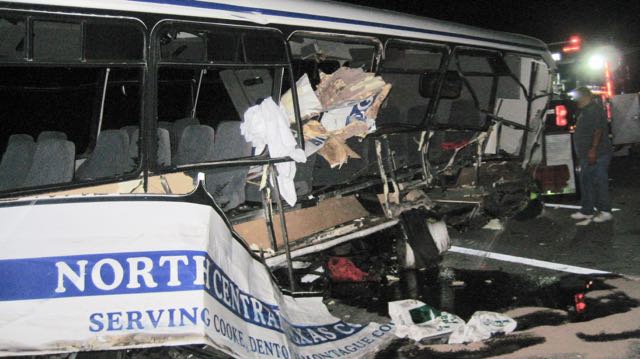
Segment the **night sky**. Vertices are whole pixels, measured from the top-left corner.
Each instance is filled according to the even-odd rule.
[[[433,18],[457,22],[496,30],[520,33],[534,36],[546,42],[563,41],[573,34],[579,34],[586,40],[608,42],[622,48],[640,46],[640,0],[599,0],[570,1],[566,0],[531,0],[527,1],[507,0],[422,0],[412,0],[408,1],[398,0],[341,0],[345,2],[391,10]]]
[[[432,18],[456,22],[494,30],[518,33],[532,36],[540,39],[547,43],[566,41],[573,35],[579,35],[583,40],[583,48],[597,48],[603,46],[612,46],[619,55],[614,62],[614,84],[617,92],[640,92],[640,0],[585,0],[581,1],[571,0],[429,0],[340,0],[344,2],[390,10]],[[557,46],[551,51],[556,51],[561,47]]]

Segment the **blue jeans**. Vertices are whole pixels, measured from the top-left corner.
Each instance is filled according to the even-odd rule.
[[[608,170],[611,159],[611,155],[602,155],[597,158],[596,164],[590,165],[587,159],[580,159],[581,173],[580,172],[581,204],[581,213],[591,216],[594,212],[594,207],[601,212],[611,212],[611,202],[609,194],[609,185]]]

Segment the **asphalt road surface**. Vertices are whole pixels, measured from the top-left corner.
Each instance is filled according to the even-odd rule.
[[[477,310],[495,311],[509,315],[519,323],[517,329],[510,334],[467,345],[423,344],[407,339],[398,339],[377,354],[376,358],[482,358],[491,357],[514,358],[640,358],[640,180],[640,158],[615,158],[610,173],[614,207],[620,209],[612,222],[579,227],[569,217],[573,210],[547,208],[536,218],[524,221],[511,220],[500,230],[481,229],[460,234],[452,234],[454,247],[444,257],[437,271],[403,273],[396,284],[381,293],[372,293],[366,303],[355,304],[334,300],[328,301],[330,311],[348,321],[365,323],[370,321],[387,322],[386,304],[389,300],[415,298],[442,310],[454,313],[466,321]],[[546,203],[578,204],[575,197],[562,198],[545,198]],[[585,294],[586,309],[580,313],[575,308],[575,294]]]
[[[614,212],[614,221],[582,227],[575,226],[575,221],[569,217],[575,210],[546,208],[538,219],[527,221],[511,221],[505,224],[505,231],[489,231],[485,230],[468,232],[458,237],[454,244],[464,247],[525,257],[602,270],[630,276],[640,276],[640,159],[629,157],[614,159],[610,172],[611,193],[614,207],[621,210]],[[548,203],[578,204],[577,198],[551,198],[544,199]]]

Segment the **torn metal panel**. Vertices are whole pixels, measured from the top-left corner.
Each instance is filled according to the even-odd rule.
[[[293,258],[323,251],[358,238],[362,238],[381,231],[394,227],[399,223],[399,219],[389,219],[375,218],[372,220],[359,223],[355,223],[327,231],[311,237],[304,241],[306,246],[292,250],[291,254]],[[266,259],[266,262],[270,267],[281,266],[287,262],[284,254],[279,254]]]
[[[388,196],[389,200],[387,200],[384,194],[379,194],[378,199],[384,211],[387,210],[391,218],[397,218],[404,212],[414,209],[422,209],[429,210],[434,208],[435,204],[425,191],[420,189],[415,189],[407,191],[400,190],[401,187],[395,187],[395,191]]]
[[[342,357],[361,357],[375,351],[391,337],[393,324],[370,324],[365,326],[346,323],[332,316],[319,298],[295,298],[284,294],[279,290],[267,268],[234,232],[201,184],[193,194],[183,197],[120,196],[99,201],[89,198],[14,202],[9,206],[0,206],[0,242],[4,248],[0,256],[0,271],[5,274],[0,279],[0,312],[4,314],[0,326],[0,355],[17,356],[69,352],[197,344],[206,344],[234,357],[249,358],[265,356],[264,347],[269,346],[282,357],[322,356],[331,351],[343,351]]]
[[[354,196],[331,198],[318,202],[316,206],[286,212],[285,216],[287,225],[287,230],[290,242],[295,242],[319,232],[351,221],[357,219],[369,216],[370,214],[358,201]],[[266,224],[263,218],[258,218],[247,222],[235,224],[234,227],[235,231],[246,240],[249,244],[258,248],[270,248],[270,243],[268,238]],[[276,226],[275,230],[278,249],[283,245],[282,240],[281,229]],[[274,221],[279,222],[279,215],[274,215]]]

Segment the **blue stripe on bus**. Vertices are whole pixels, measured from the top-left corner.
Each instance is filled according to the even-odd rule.
[[[331,22],[374,27],[413,32],[474,40],[482,41],[539,50],[547,50],[543,47],[523,44],[509,41],[499,40],[470,35],[459,34],[443,31],[425,29],[407,26],[373,22],[362,20],[340,18],[322,15],[318,15],[287,11],[243,6],[193,0],[132,0],[130,1],[191,7],[236,12],[249,13],[256,12],[261,14],[282,17]]]
[[[67,256],[11,259],[0,260],[0,302],[7,301],[36,300],[150,293],[178,292],[200,290],[206,293],[240,319],[246,322],[268,329],[283,332],[285,318],[279,315],[280,308],[275,304],[265,302],[242,290],[225,272],[222,267],[211,259],[207,252],[190,250],[105,253]],[[286,326],[301,329],[319,330],[323,333],[332,332],[333,338],[326,341],[341,340],[362,330],[364,326],[337,321],[332,323],[320,325],[300,325],[287,322]],[[131,286],[132,265],[139,269],[141,259],[153,264],[144,271],[145,275],[134,275],[132,280],[141,286]],[[197,278],[196,257],[205,257],[207,261],[205,278]],[[67,275],[60,276],[61,267],[70,268],[77,280],[82,283],[81,289],[75,286]],[[176,261],[173,276],[170,262],[162,260],[171,258],[175,259],[182,258],[180,262]],[[149,312],[154,310],[154,303],[149,303]],[[145,276],[149,276],[153,284],[146,282]],[[105,290],[104,286],[112,284],[113,288]],[[314,344],[310,343],[295,343],[301,346]],[[267,288],[272,283],[260,283]],[[264,320],[273,316],[274,321]],[[85,268],[83,276],[80,267]],[[241,301],[236,295],[244,297]],[[56,288],[64,288],[63,292]],[[205,280],[209,285],[202,284]]]
[[[14,259],[0,259],[0,301],[7,301],[37,299],[44,299],[106,295],[180,291],[185,291],[203,289],[202,285],[195,284],[195,274],[193,262],[193,256],[206,256],[207,252],[197,251],[163,251],[159,252],[114,253],[53,257]],[[99,289],[92,280],[91,271],[94,265],[101,260],[108,259],[111,263],[116,262],[123,268],[128,267],[127,259],[136,257],[150,258],[154,264],[151,274],[158,285],[152,288],[142,285],[137,288],[127,288],[128,277],[129,273],[125,271],[121,284],[110,290]],[[81,290],[74,286],[68,279],[64,280],[65,292],[56,292],[59,278],[57,263],[63,263],[78,272],[78,261],[86,261],[87,274],[80,278],[85,287]],[[167,284],[170,274],[167,265],[163,267],[157,266],[161,256],[177,256],[186,255],[192,265],[181,269],[179,278],[181,285],[172,287]],[[113,283],[115,274],[112,266],[106,265],[97,274],[107,283]]]

